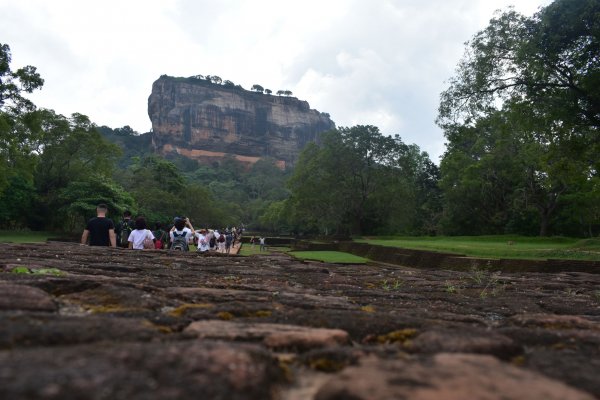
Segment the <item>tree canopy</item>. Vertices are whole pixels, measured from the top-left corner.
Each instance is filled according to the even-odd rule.
[[[429,160],[427,154],[420,151],[417,146],[404,144],[398,136],[392,137],[384,136],[376,126],[358,126],[343,128],[329,132],[323,136],[320,144],[309,144],[302,153],[289,184],[292,193],[289,200],[297,224],[324,233],[354,234],[367,233],[421,233],[424,226],[418,221],[431,219],[420,214],[426,210],[418,208],[416,201],[420,190],[429,190],[426,184],[419,187],[418,182],[424,169],[436,167]]]
[[[553,233],[580,234],[599,222],[592,211],[579,212],[580,221],[566,222],[563,211],[572,207],[577,198],[587,198],[580,205],[591,204],[597,186],[600,148],[600,57],[600,2],[593,0],[557,0],[531,17],[526,17],[510,9],[495,16],[487,28],[476,34],[467,45],[467,51],[446,91],[442,93],[438,121],[448,140],[448,147],[441,164],[442,184],[445,195],[445,227],[452,233],[500,233],[512,231],[529,234],[532,224],[537,224],[541,235]]]

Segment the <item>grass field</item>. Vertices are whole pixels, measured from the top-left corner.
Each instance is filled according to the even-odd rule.
[[[365,258],[357,256],[348,253],[333,251],[295,251],[293,252],[289,252],[288,254],[300,259],[321,261],[330,263],[353,264],[366,264],[369,260]]]
[[[564,259],[593,260],[600,261],[600,238],[588,239],[583,239],[560,237],[532,237],[501,235],[496,236],[426,237],[366,237],[355,241],[385,246],[446,252],[461,254],[471,256],[493,258],[543,259]]]
[[[0,243],[12,242],[13,243],[26,243],[45,242],[49,238],[58,235],[51,233],[47,232],[29,231],[0,231]]]
[[[267,246],[267,251],[260,251],[260,245],[256,244],[254,247],[250,244],[246,243],[242,245],[239,254],[245,256],[260,254],[269,254],[275,252],[287,252],[291,249],[289,247],[277,246]]]

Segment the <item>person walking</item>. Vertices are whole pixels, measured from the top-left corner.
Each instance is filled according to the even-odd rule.
[[[116,240],[119,246],[124,248],[128,248],[129,244],[128,239],[130,234],[133,230],[135,225],[132,219],[132,213],[128,210],[123,211],[123,219],[117,224],[116,231]]]
[[[81,244],[88,244],[88,238],[90,246],[107,246],[116,247],[116,241],[115,226],[112,220],[106,216],[108,212],[108,208],[106,204],[102,203],[97,206],[96,210],[97,216],[89,220],[82,234],[81,240]]]
[[[156,222],[155,225],[155,230],[153,234],[156,239],[155,244],[155,248],[158,249],[162,249],[169,248],[169,245],[168,240],[169,236],[166,231],[162,229],[162,225],[160,222]]]
[[[200,229],[199,231],[195,233],[198,242],[197,247],[197,252],[201,253],[205,253],[206,252],[210,249],[209,238],[207,238],[207,231],[204,229]]]
[[[266,238],[264,237],[260,237],[259,239],[260,247],[260,251],[266,251]]]
[[[128,238],[129,248],[141,250],[146,249],[153,249],[154,247],[155,237],[151,231],[147,229],[146,221],[144,217],[138,217],[135,221],[135,228],[130,234]]]
[[[194,230],[188,218],[175,218],[174,225],[170,232],[170,242],[171,244],[170,249],[172,250],[189,251],[189,244],[194,235]]]

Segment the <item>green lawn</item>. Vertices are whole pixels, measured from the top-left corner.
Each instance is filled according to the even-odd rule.
[[[0,242],[24,243],[45,242],[48,238],[52,237],[56,237],[58,235],[51,233],[47,232],[29,231],[0,231]]]
[[[595,260],[600,261],[600,238],[588,239],[583,239],[560,237],[531,237],[503,235],[495,236],[471,236],[449,237],[366,237],[355,241],[360,242],[393,247],[428,250],[464,254],[477,257],[498,258],[538,259],[564,259]]]
[[[313,260],[321,261],[330,263],[353,264],[366,264],[369,260],[365,258],[357,256],[348,253],[333,251],[294,251],[287,253],[293,256],[300,259]]]
[[[248,256],[258,254],[269,254],[275,252],[287,252],[291,249],[289,247],[277,246],[267,246],[267,251],[260,251],[260,245],[256,244],[253,246],[248,243],[244,243],[241,248],[239,254],[244,256]]]

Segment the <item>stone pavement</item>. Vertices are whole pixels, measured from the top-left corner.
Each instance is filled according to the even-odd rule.
[[[580,272],[542,273],[500,273],[484,269],[468,271],[421,270],[385,265],[338,265],[297,261],[281,253],[243,257],[234,255],[182,253],[158,250],[134,251],[52,242],[41,244],[0,244],[0,399],[403,399],[587,399],[600,398],[600,275]]]

